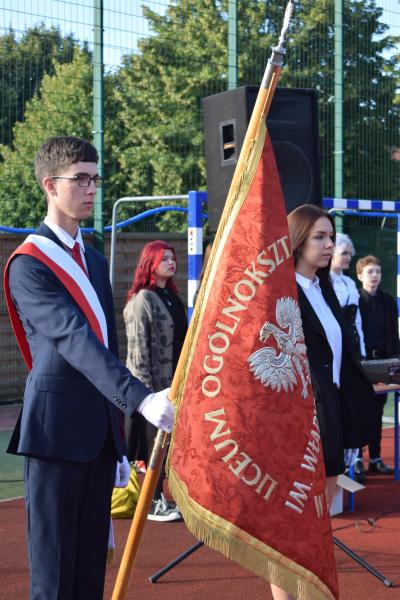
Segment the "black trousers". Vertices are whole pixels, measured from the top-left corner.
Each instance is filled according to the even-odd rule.
[[[368,446],[370,458],[374,459],[381,458],[381,450],[382,428],[382,419],[384,410],[384,406],[387,400],[387,394],[382,394],[380,395],[376,395],[377,409],[378,407],[377,414],[374,430],[374,434]],[[359,452],[359,457],[362,457],[362,448]]]
[[[28,548],[31,576],[30,600],[102,600],[104,584],[110,521],[110,507],[116,469],[116,455],[113,443],[109,434],[101,453],[90,463],[79,463],[30,457],[26,457],[25,466],[25,496],[27,516]]]

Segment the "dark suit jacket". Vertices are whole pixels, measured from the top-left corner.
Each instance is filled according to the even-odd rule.
[[[301,313],[313,388],[317,407],[325,458],[328,459],[335,454],[342,439],[345,448],[357,448],[366,444],[372,439],[374,423],[376,422],[377,404],[372,386],[365,376],[355,352],[347,326],[343,321],[340,306],[332,286],[321,284],[322,293],[327,303],[331,309],[342,330],[342,360],[340,378],[340,390],[341,408],[337,410],[338,395],[332,380],[332,371],[333,355],[323,327],[301,287],[298,285],[299,304]]]
[[[33,360],[33,366],[26,383],[22,413],[13,434],[8,451],[13,453],[64,460],[87,462],[93,459],[100,453],[110,427],[119,459],[124,452],[121,424],[121,410],[128,415],[132,415],[149,390],[119,362],[114,309],[106,259],[94,249],[85,245],[85,255],[91,283],[96,291],[107,320],[109,343],[109,350],[99,341],[91,329],[85,316],[59,280],[48,267],[33,257],[26,255],[19,255],[11,262],[9,276],[11,294],[26,332]],[[43,223],[36,233],[49,238],[62,247],[58,237]]]
[[[400,354],[400,349],[398,323],[398,312],[396,300],[390,295],[378,289],[377,294],[377,299],[382,303],[384,319],[383,320],[385,347],[381,349],[383,354],[378,358],[389,358]],[[368,360],[373,358],[370,353],[372,349],[377,347],[374,340],[369,337],[366,325],[367,321],[371,318],[371,314],[368,308],[370,298],[369,294],[361,288],[360,293],[359,307],[362,319],[367,355]]]

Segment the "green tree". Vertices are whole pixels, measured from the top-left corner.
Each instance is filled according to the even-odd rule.
[[[44,195],[35,181],[33,165],[34,157],[40,143],[48,137],[55,135],[74,135],[88,139],[92,139],[92,70],[87,54],[76,47],[73,62],[65,64],[54,63],[54,76],[44,75],[41,87],[27,104],[23,122],[16,122],[13,131],[13,148],[4,145],[0,145],[0,154],[2,161],[0,165],[0,223],[7,226],[22,227],[36,227],[46,212]]]
[[[345,24],[344,35],[345,50],[344,55],[344,187],[346,197],[363,198],[394,199],[398,197],[400,169],[398,164],[393,159],[393,148],[398,142],[398,135],[400,124],[400,108],[395,102],[397,89],[396,62],[393,52],[399,40],[387,34],[388,26],[380,22],[382,11],[373,0],[361,2],[355,1],[345,5],[344,20]]]
[[[172,194],[205,187],[205,171],[201,114],[202,97],[227,89],[227,1],[204,0],[188,3],[183,0],[175,0],[162,16],[148,9],[143,9],[153,35],[139,43],[139,53],[126,57],[118,75],[114,89],[125,134],[118,147],[120,170],[121,194]],[[396,179],[385,176],[394,169],[390,151],[398,135],[399,113],[395,105],[396,83],[394,59],[389,57],[394,47],[395,39],[387,34],[387,26],[380,22],[382,11],[373,0],[351,0],[345,3],[344,27],[345,163],[345,190],[348,197],[370,197],[391,198],[398,194]],[[282,74],[280,86],[316,88],[319,95],[323,188],[324,196],[333,195],[333,157],[334,5],[332,0],[303,0],[296,5],[288,47],[286,66]],[[238,46],[239,84],[259,84],[272,45],[276,44],[282,22],[283,7],[272,1],[253,1],[238,4]],[[163,225],[168,227],[172,225],[171,216]]]
[[[126,176],[124,194],[148,195],[177,194],[187,193],[188,189],[200,189],[205,187],[205,167],[202,126],[202,97],[226,90],[227,24],[227,2],[218,3],[213,0],[199,0],[188,4],[180,1],[173,3],[163,17],[147,8],[143,10],[154,35],[142,41],[139,45],[140,53],[125,57],[114,92],[121,107],[120,116],[126,133],[119,147],[121,170]],[[242,38],[252,31],[252,40],[264,20],[265,7],[258,4],[240,3],[240,23],[247,23],[245,28],[240,28]],[[183,219],[172,214],[156,220],[162,228],[179,227]],[[259,46],[266,48],[266,39],[259,37]],[[247,59],[247,55],[239,58],[241,64]]]
[[[62,64],[72,62],[77,43],[72,34],[63,36],[58,28],[54,27],[47,29],[43,23],[26,30],[19,38],[12,29],[0,37],[0,96],[2,100],[1,104],[0,125],[0,143],[10,144],[12,140],[12,129],[15,122],[23,119],[26,104],[38,90],[45,74],[54,74],[54,66],[55,62]],[[82,50],[89,55],[86,44]]]
[[[105,77],[105,173],[107,181],[104,222],[110,222],[112,201],[123,195],[185,194],[189,189],[204,189],[206,185],[202,117],[202,98],[227,89],[227,72],[228,0],[173,0],[163,16],[144,8],[152,35],[139,43],[139,53],[126,56],[120,70]],[[394,55],[396,39],[387,34],[387,26],[381,23],[382,10],[376,6],[375,0],[345,0],[344,23],[345,196],[349,197],[392,198],[398,196],[399,163],[397,154],[400,104],[396,102],[399,72]],[[35,82],[36,93],[26,107],[24,123],[17,121],[13,130],[13,148],[0,145],[0,215],[3,224],[36,223],[43,210],[27,204],[34,187],[37,200],[42,196],[32,182],[32,160],[37,143],[48,135],[73,132],[91,139],[91,72],[88,51],[71,48],[59,61],[53,60],[40,88]],[[322,159],[323,194],[333,196],[334,0],[303,0],[297,2],[288,45],[287,60],[279,85],[293,87],[312,87],[318,90]],[[281,26],[284,8],[271,0],[250,0],[238,4],[238,49],[239,85],[259,83],[272,45],[276,44]],[[154,220],[155,225],[162,229],[183,227],[184,219],[170,214]],[[15,50],[15,39],[11,33],[2,40]],[[65,64],[68,52],[76,55],[73,63]],[[40,32],[33,39],[39,45]]]
[[[367,198],[394,199],[398,194],[399,169],[392,159],[392,148],[397,139],[400,122],[400,112],[395,104],[396,92],[396,61],[394,51],[399,40],[387,34],[388,26],[381,22],[382,10],[374,0],[351,0],[344,2],[343,14],[344,146],[344,195],[348,198]],[[321,0],[314,2],[304,0],[297,4],[291,29],[292,35],[288,50],[287,67],[282,74],[281,85],[296,87],[311,87],[317,90],[319,98],[319,118],[321,138],[322,173],[323,196],[334,196],[333,174],[334,152],[334,8],[333,0]]]

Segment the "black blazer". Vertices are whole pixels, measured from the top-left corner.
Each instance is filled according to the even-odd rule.
[[[26,255],[16,255],[10,266],[9,278],[11,294],[26,332],[33,360],[32,369],[27,378],[22,412],[10,442],[8,452],[62,460],[85,462],[92,460],[99,454],[110,428],[118,456],[125,452],[122,431],[121,410],[130,417],[149,391],[118,359],[118,349],[113,301],[106,258],[92,248],[85,246],[85,256],[91,283],[96,291],[107,321],[109,341],[109,350],[101,343],[91,329],[85,316],[59,280],[48,267],[33,257]],[[61,243],[49,227],[43,224],[36,233],[47,237],[62,247]]]
[[[297,286],[305,340],[320,427],[325,460],[334,455],[343,439],[344,448],[357,448],[367,444],[372,437],[377,413],[377,401],[372,386],[365,376],[354,349],[348,329],[344,322],[336,295],[332,286],[321,282],[321,288],[324,298],[331,309],[342,330],[342,358],[340,378],[340,394],[341,408],[337,410],[338,395],[332,379],[333,355],[323,327],[301,287]]]
[[[398,323],[398,312],[396,300],[390,295],[378,289],[377,296],[382,303],[384,316],[384,332],[385,346],[383,349],[384,356],[378,358],[389,358],[400,354],[400,349]],[[374,345],[374,340],[369,340],[367,330],[364,325],[370,317],[368,309],[368,299],[369,295],[365,290],[360,289],[359,307],[363,325],[365,341],[368,359],[374,358],[368,354],[370,350]]]

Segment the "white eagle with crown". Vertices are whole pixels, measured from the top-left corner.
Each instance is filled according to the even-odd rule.
[[[284,297],[277,300],[276,307],[276,320],[279,327],[268,321],[263,326],[260,332],[260,340],[265,343],[272,336],[276,343],[277,348],[273,346],[267,346],[255,351],[248,359],[252,371],[256,379],[260,379],[262,384],[279,392],[282,388],[287,392],[290,387],[291,392],[297,384],[299,376],[302,386],[302,397],[307,399],[310,380],[309,364],[306,353],[300,310],[296,300],[290,297]]]

